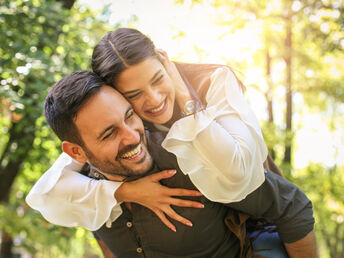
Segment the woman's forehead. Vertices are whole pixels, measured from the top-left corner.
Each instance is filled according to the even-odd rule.
[[[127,90],[140,88],[145,86],[145,85],[153,80],[157,73],[163,71],[163,67],[160,61],[155,57],[150,57],[139,63],[128,68],[121,73],[116,81],[116,86],[118,90],[122,92]]]

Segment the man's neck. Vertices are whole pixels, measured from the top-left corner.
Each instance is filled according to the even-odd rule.
[[[124,176],[116,175],[114,174],[110,174],[102,172],[102,173],[108,180],[112,181],[121,182],[125,180],[127,178]]]

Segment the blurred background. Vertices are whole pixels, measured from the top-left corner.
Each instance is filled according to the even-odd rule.
[[[282,169],[285,176],[304,190],[313,202],[316,220],[316,232],[320,257],[344,258],[344,196],[341,191],[344,187],[344,0],[196,0],[192,1],[174,0],[118,0],[114,1],[98,0],[0,0],[0,209],[1,257],[103,257],[91,233],[81,228],[66,228],[55,226],[45,221],[40,214],[29,208],[24,200],[34,183],[49,167],[60,154],[60,143],[48,127],[42,115],[43,103],[48,90],[57,80],[75,70],[89,69],[92,49],[105,33],[118,27],[133,27],[150,36],[156,46],[165,49],[173,61],[201,63],[219,63],[231,66],[247,87],[246,97],[259,119],[271,154]]]

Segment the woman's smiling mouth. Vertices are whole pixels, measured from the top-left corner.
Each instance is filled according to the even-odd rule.
[[[166,97],[163,102],[158,106],[155,108],[145,111],[147,113],[151,116],[158,116],[165,112],[168,106],[167,99]]]

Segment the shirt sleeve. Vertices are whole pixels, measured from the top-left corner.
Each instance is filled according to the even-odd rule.
[[[207,104],[206,109],[196,114],[182,118],[174,123],[162,144],[166,150],[175,154],[182,172],[187,174],[198,189],[210,200],[224,203],[240,201],[257,188],[264,182],[264,172],[263,163],[267,156],[267,150],[258,121],[253,112],[245,100],[243,93],[234,74],[227,68],[219,68],[211,75],[211,84],[206,96]]]
[[[227,204],[229,207],[247,214],[254,218],[261,218],[273,221],[277,227],[280,236],[283,242],[290,243],[301,239],[313,230],[314,224],[312,205],[311,201],[307,197],[298,187],[279,176],[269,171],[266,174],[266,179],[262,185],[243,200],[239,202]]]
[[[92,231],[99,229],[104,223],[108,226],[121,215],[122,211],[121,207],[114,197],[114,193],[121,184],[121,182],[116,182],[104,180],[95,180],[78,173],[82,167],[82,165],[63,152],[50,169],[43,174],[33,187],[27,196],[26,201],[31,208],[38,210],[47,221],[57,225],[69,227],[76,227],[80,226]]]

